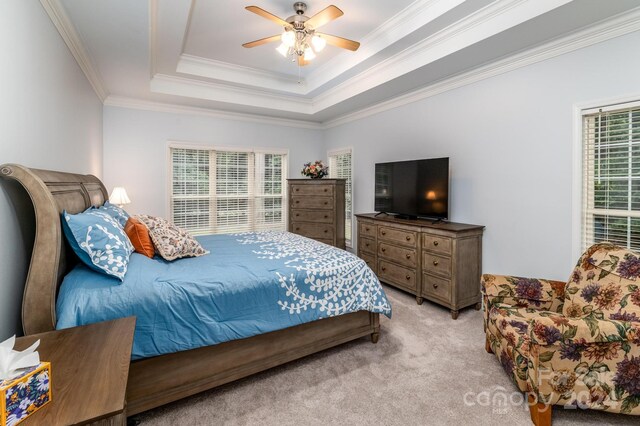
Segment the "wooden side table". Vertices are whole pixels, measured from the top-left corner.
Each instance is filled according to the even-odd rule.
[[[135,316],[121,319],[17,338],[15,348],[21,351],[37,340],[41,341],[38,351],[42,360],[51,362],[52,401],[25,419],[20,425],[68,425],[85,424],[108,425],[126,425],[126,392],[135,323]]]

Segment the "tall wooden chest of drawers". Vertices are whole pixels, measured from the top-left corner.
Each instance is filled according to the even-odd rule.
[[[454,223],[434,223],[429,220],[405,220],[383,215],[377,217],[373,214],[357,214],[357,241],[358,256],[365,260],[382,282],[416,295],[416,300],[420,305],[426,299],[447,307],[451,310],[452,317],[456,320],[460,309],[473,305],[480,308],[480,288],[483,226]]]
[[[289,206],[288,231],[321,241],[345,250],[345,179],[288,179]]]

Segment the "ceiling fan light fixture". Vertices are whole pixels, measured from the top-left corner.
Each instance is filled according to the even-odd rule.
[[[282,56],[286,58],[288,56],[290,48],[284,43],[283,43],[278,47],[276,49]]]
[[[315,52],[320,52],[325,48],[326,44],[326,40],[321,37],[317,35],[314,35],[311,40],[311,43]]]
[[[288,47],[290,47],[294,45],[295,44],[296,36],[294,31],[286,30],[282,33],[281,38],[281,40],[284,45]]]
[[[316,56],[312,48],[308,46],[307,46],[305,50],[304,51],[304,60],[307,61],[313,60]]]

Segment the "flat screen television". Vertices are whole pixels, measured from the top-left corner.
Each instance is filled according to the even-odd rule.
[[[449,158],[436,158],[419,160],[379,163],[375,164],[375,211],[398,215],[405,218],[416,218],[421,217],[445,220],[449,218]]]

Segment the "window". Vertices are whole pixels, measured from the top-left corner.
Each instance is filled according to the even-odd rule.
[[[346,185],[345,190],[346,194],[345,201],[345,239],[347,247],[352,247],[352,163],[352,154],[351,149],[343,149],[339,150],[328,152],[329,162],[329,173],[331,178],[335,178],[346,179]]]
[[[171,165],[171,188],[170,207],[172,221],[178,226],[197,234],[212,234],[267,230],[285,230],[285,186],[287,155],[283,152],[226,150],[218,149],[190,148],[171,145],[170,149]]]
[[[636,250],[640,250],[640,102],[632,104],[619,105],[595,110],[583,111],[583,245],[583,249],[596,242],[606,241]]]

